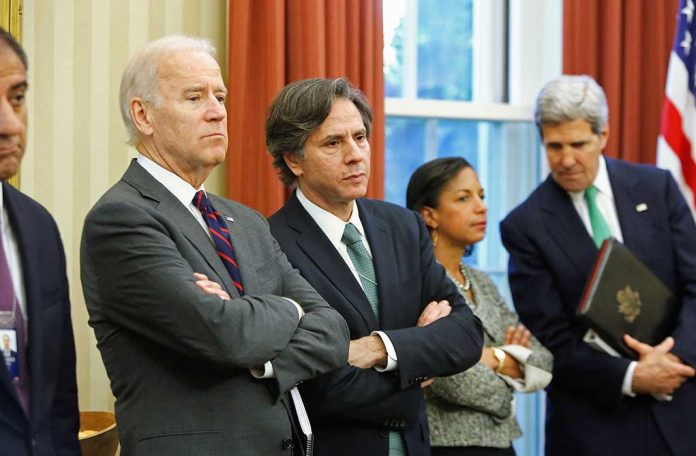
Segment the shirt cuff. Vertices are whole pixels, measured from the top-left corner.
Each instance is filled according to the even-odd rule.
[[[261,367],[255,367],[250,369],[252,376],[258,379],[276,378],[275,374],[274,369],[270,361],[268,361]]]
[[[302,316],[304,315],[304,311],[300,305],[295,301],[292,299],[286,297],[282,297],[291,303],[296,307],[298,314],[298,321],[301,320]]]
[[[506,345],[499,347],[517,361],[521,369],[524,374],[524,378],[516,379],[502,375],[503,379],[518,392],[524,393],[531,392],[544,388],[549,385],[552,379],[552,374],[538,367],[526,364],[532,353],[532,349],[518,345]]]
[[[380,331],[375,331],[370,334],[373,335],[378,335],[381,339],[384,345],[387,352],[387,363],[386,367],[375,366],[374,369],[379,372],[388,372],[396,370],[398,367],[398,362],[396,353],[395,349],[388,336],[384,332]]]
[[[622,393],[627,396],[634,397],[636,396],[632,389],[632,382],[635,369],[637,365],[637,361],[631,361],[626,370],[622,386]]]

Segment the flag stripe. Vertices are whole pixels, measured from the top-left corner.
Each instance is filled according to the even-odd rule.
[[[682,176],[685,182],[692,190],[696,188],[696,163],[692,155],[692,147],[690,142],[681,128],[682,123],[682,119],[680,114],[669,99],[666,99],[663,108],[663,128],[662,133],[665,140],[671,149],[673,153],[677,155],[681,164]],[[693,199],[690,203],[696,206],[696,201]]]
[[[696,140],[696,48],[693,43],[696,36],[696,22],[693,0],[682,0],[677,11],[677,23],[673,48],[670,56],[660,130],[657,147],[657,164],[671,171],[679,185],[696,219],[696,162],[693,145]]]

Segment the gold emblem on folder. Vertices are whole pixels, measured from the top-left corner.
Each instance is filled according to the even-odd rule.
[[[628,323],[633,323],[640,313],[641,311],[641,305],[640,294],[627,285],[623,290],[619,290],[616,295],[618,303],[619,303],[618,310],[624,317]]]

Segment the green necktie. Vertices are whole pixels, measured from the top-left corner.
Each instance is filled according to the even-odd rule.
[[[352,223],[346,224],[342,238],[342,242],[346,244],[349,256],[357,272],[364,291],[379,322],[379,309],[378,290],[375,272],[372,260],[364,245],[360,234],[357,229]]]
[[[342,238],[342,242],[346,245],[349,256],[357,272],[364,291],[375,315],[379,322],[379,306],[378,289],[376,277],[372,260],[363,243],[362,238],[356,227],[351,223],[346,223]],[[389,440],[389,456],[403,456],[407,455],[404,443],[401,434],[398,432],[390,431],[388,436]]]
[[[605,219],[596,204],[596,197],[599,190],[594,186],[590,186],[585,192],[584,196],[588,206],[589,217],[592,230],[592,237],[597,249],[601,247],[603,241],[611,237],[611,232]]]

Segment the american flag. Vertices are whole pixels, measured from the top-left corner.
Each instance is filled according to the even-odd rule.
[[[677,26],[673,48],[670,56],[662,115],[660,135],[658,139],[657,160],[658,166],[671,170],[683,193],[696,219],[696,147],[692,146],[696,140],[696,45],[693,41],[696,37],[696,7],[693,0],[682,0],[678,9]]]

